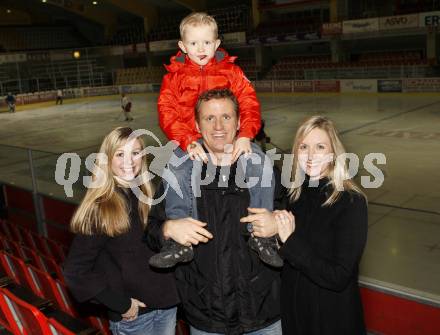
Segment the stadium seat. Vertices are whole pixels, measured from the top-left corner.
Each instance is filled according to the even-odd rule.
[[[13,313],[10,308],[8,302],[2,293],[4,289],[0,289],[0,325],[7,331],[14,334],[20,334],[20,330],[19,330],[17,322],[15,320]]]
[[[26,287],[36,294],[39,290],[35,281],[31,276],[28,270],[26,265],[23,260],[9,254],[0,251],[0,260],[8,276],[21,285]]]
[[[37,335],[45,335],[50,334],[50,331],[46,317],[35,307],[18,298],[6,289],[0,289],[0,306],[2,309],[4,315],[9,318],[9,323],[14,333],[26,335],[28,334]]]
[[[47,320],[51,333],[50,331],[50,335],[74,335],[76,334],[65,327],[55,319],[54,318],[50,318]]]

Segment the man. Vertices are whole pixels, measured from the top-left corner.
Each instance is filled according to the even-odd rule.
[[[61,104],[62,106],[63,102],[63,91],[60,89],[57,90],[56,99],[56,105]]]
[[[16,104],[16,99],[14,95],[13,95],[10,91],[5,99],[5,101],[8,107],[9,111],[9,112],[13,113],[15,112]]]
[[[247,334],[258,335],[281,334],[281,324],[279,320],[279,291],[280,283],[279,272],[261,262],[256,254],[248,248],[247,241],[250,237],[244,224],[240,223],[241,218],[247,216],[250,197],[248,189],[237,187],[235,175],[240,173],[240,165],[231,161],[232,155],[225,153],[225,147],[233,146],[239,126],[238,103],[230,91],[214,89],[206,92],[201,95],[196,106],[196,125],[202,136],[203,146],[210,157],[210,164],[201,165],[201,183],[197,184],[200,188],[200,196],[196,198],[197,220],[191,218],[167,220],[163,202],[151,209],[146,238],[152,248],[159,249],[161,245],[170,239],[187,246],[194,245],[194,261],[178,266],[175,272],[179,293],[186,318],[190,322],[192,335],[211,334]],[[162,187],[158,192],[164,192]]]
[[[124,93],[122,93],[121,98],[121,107],[124,113],[125,119],[125,121],[132,121],[133,119],[131,116],[131,110],[132,104],[130,100],[126,94]]]

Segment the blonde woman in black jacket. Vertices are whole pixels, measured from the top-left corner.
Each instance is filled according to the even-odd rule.
[[[345,151],[332,121],[319,115],[310,118],[300,125],[296,135],[292,151],[294,158],[292,172],[293,182],[291,188],[286,192],[284,204],[275,207],[286,209],[271,213],[263,209],[252,210],[253,214],[243,218],[242,222],[253,224],[254,235],[262,237],[278,234],[283,244],[279,250],[280,254],[284,260],[281,289],[281,317],[283,334],[304,335],[361,335],[366,333],[358,282],[358,267],[366,243],[367,233],[367,199],[349,176],[344,155]]]
[[[176,307],[178,300],[174,279],[172,273],[157,272],[148,266],[147,260],[154,254],[142,240],[150,208],[145,199],[152,196],[151,187],[146,177],[148,173],[145,158],[141,156],[145,145],[140,137],[132,137],[132,129],[120,126],[108,134],[102,143],[93,175],[93,182],[71,221],[71,229],[76,235],[71,247],[65,266],[64,275],[69,288],[78,301],[93,301],[103,304],[107,309],[113,334],[136,334],[175,335]],[[144,201],[139,200],[140,195],[144,196]],[[139,187],[132,187],[135,182]]]
[[[345,151],[332,121],[324,117],[316,116],[308,119],[298,129],[293,146],[294,160],[292,173],[295,181],[304,180],[290,189],[286,210],[276,212],[278,232],[283,244],[279,252],[285,261],[282,277],[281,303],[283,334],[331,335],[358,335],[365,334],[362,306],[358,284],[358,268],[367,237],[367,201],[362,192],[350,178],[344,157]]]

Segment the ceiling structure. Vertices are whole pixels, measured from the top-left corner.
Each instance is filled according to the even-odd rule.
[[[0,5],[1,11],[8,11],[8,15],[13,15],[14,11],[18,11],[28,13],[35,23],[52,23],[56,20],[69,22],[79,18],[88,20],[101,24],[119,19],[125,20],[129,20],[134,17],[145,18],[152,20],[160,14],[163,15],[169,13],[206,9],[206,0],[95,0],[47,0],[43,2],[45,0],[3,0]]]
[[[158,24],[159,18],[174,15],[180,16],[191,11],[207,10],[208,0],[2,0],[0,4],[0,26],[15,26],[68,25],[74,26],[85,35],[94,36],[102,35],[104,40],[110,38],[120,27],[143,23],[144,28],[147,33]],[[209,0],[209,7],[216,7],[231,3],[238,3],[234,0]]]

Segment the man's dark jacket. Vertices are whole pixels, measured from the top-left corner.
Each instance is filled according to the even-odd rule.
[[[215,237],[211,240],[194,247],[194,260],[186,264],[177,266],[175,273],[179,292],[186,318],[192,326],[203,331],[230,334],[239,334],[264,328],[280,319],[280,275],[278,271],[263,264],[255,252],[248,247],[247,242],[249,237],[244,224],[240,223],[240,218],[248,215],[249,193],[247,189],[240,189],[235,184],[235,163],[231,168],[231,173],[226,187],[219,187],[218,183],[220,171],[218,167],[214,181],[208,185],[201,186],[201,197],[197,198],[199,220],[208,223],[206,227]],[[162,228],[165,218],[164,201],[151,210],[146,238],[151,248],[158,250],[162,242]],[[163,187],[159,187],[158,192],[163,192]]]

